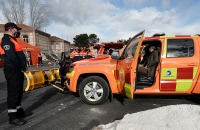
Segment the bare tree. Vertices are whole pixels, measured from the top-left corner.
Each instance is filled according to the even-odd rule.
[[[7,22],[14,22],[18,24],[21,24],[25,22],[25,0],[10,0],[8,1],[4,1],[0,2],[2,3],[3,14]]]
[[[24,22],[28,22],[28,25],[32,26],[35,29],[42,29],[42,28],[47,26],[50,22],[49,21],[50,12],[47,5],[42,4],[39,0],[2,0],[1,5],[3,13],[4,18],[5,16],[6,22],[14,22],[17,24],[27,24]],[[26,20],[27,19],[29,20]]]
[[[50,11],[48,10],[48,6],[40,3],[39,0],[29,0],[29,10],[30,16],[29,14],[30,18],[29,25],[36,29],[40,29],[47,26],[49,23],[49,19]]]

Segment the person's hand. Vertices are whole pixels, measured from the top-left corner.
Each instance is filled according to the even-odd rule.
[[[149,69],[147,68],[149,67],[145,66],[146,69]]]

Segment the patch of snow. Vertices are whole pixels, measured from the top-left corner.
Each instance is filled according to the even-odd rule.
[[[126,114],[123,119],[114,121],[115,122],[111,123],[104,125],[102,124],[92,129],[95,130],[200,130],[200,106],[198,105],[191,105],[185,104],[183,105],[173,105],[167,106],[145,111],[143,111],[131,114]]]

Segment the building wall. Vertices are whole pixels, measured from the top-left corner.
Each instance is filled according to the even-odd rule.
[[[70,50],[69,45],[69,43],[68,43],[63,40],[59,40],[55,41],[51,41],[51,48],[54,53],[58,56],[61,56],[59,55],[63,52],[69,51]],[[56,49],[56,44],[57,45],[60,45],[58,46],[57,47]],[[52,44],[54,47],[55,48],[52,48]]]
[[[35,33],[35,46],[39,46],[40,47],[42,52],[49,53],[50,51],[50,36],[41,34],[39,33]]]
[[[27,33],[21,32],[20,38],[23,39],[23,36],[26,35],[28,36],[28,42],[29,44],[34,46],[35,45],[34,42],[34,37],[33,32],[25,32]]]
[[[64,46],[64,51],[67,52],[65,51],[70,51],[70,43],[65,43]]]
[[[0,33],[0,38],[2,38],[4,34],[2,33]]]

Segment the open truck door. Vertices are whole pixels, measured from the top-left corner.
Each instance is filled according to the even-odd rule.
[[[117,68],[118,74],[117,79],[117,83],[119,91],[125,95],[129,98],[133,100],[133,94],[135,90],[136,80],[136,73],[138,61],[138,58],[142,41],[144,37],[145,30],[143,31],[142,31],[133,37],[127,45],[122,54],[119,61],[118,60]]]

